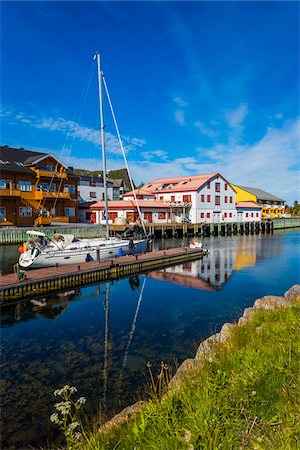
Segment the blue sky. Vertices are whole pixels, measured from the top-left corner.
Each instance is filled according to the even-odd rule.
[[[96,50],[101,52],[103,69],[135,182],[147,182],[156,177],[219,172],[233,183],[263,188],[291,202],[299,198],[299,99],[299,2],[225,2],[70,2],[14,2],[1,2],[1,144],[52,152],[66,164],[93,170],[102,169],[101,157],[96,70],[92,57]],[[124,167],[108,108],[105,102],[105,113],[108,159],[108,169]]]

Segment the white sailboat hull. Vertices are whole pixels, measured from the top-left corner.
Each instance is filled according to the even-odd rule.
[[[117,240],[110,243],[102,239],[97,239],[98,242],[86,241],[88,242],[80,241],[80,245],[71,245],[60,249],[46,248],[37,254],[35,251],[29,250],[21,254],[19,260],[19,264],[22,269],[31,269],[52,267],[73,264],[80,264],[87,261],[112,258],[122,255],[128,255],[132,253],[128,241]],[[145,238],[144,240],[134,241],[134,254],[138,254],[147,251],[147,241]]]

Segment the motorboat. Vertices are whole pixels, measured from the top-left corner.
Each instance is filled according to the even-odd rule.
[[[82,263],[95,260],[99,260],[132,254],[139,254],[147,251],[147,239],[135,240],[123,240],[119,238],[103,239],[105,238],[85,239],[79,239],[70,234],[62,234],[56,233],[51,238],[47,238],[45,234],[34,230],[26,231],[29,237],[28,241],[19,247],[20,256],[19,259],[19,264],[22,269],[32,269]]]

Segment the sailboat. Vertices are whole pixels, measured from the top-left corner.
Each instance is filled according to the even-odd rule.
[[[144,232],[144,236],[146,236],[146,231],[141,212],[139,206],[127,161],[111,101],[103,73],[101,70],[100,58],[100,54],[97,52],[93,59],[97,61],[98,77],[98,84],[100,111],[100,122],[102,153],[105,207],[106,235],[105,238],[83,239],[79,239],[70,234],[55,234],[52,238],[48,239],[44,233],[33,230],[27,231],[28,237],[28,242],[19,247],[20,256],[19,259],[19,264],[22,269],[37,268],[42,268],[61,265],[76,264],[94,260],[100,260],[130,254],[138,254],[147,251],[148,242],[147,238],[137,240],[129,239],[125,240],[118,237],[109,238],[108,209],[107,176],[106,163],[106,158],[103,110],[103,85],[104,85],[116,129],[121,148],[135,200],[141,224]]]

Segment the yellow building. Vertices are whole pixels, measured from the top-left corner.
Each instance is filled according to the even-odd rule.
[[[284,200],[277,197],[261,189],[257,188],[248,187],[231,184],[232,188],[236,190],[236,202],[254,201],[262,206],[262,219],[269,219],[280,218],[284,217]]]

